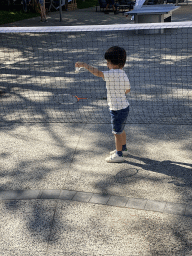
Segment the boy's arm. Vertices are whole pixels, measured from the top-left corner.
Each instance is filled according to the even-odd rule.
[[[98,69],[91,66],[83,62],[76,62],[75,67],[80,67],[78,68],[82,67],[86,69],[95,76],[104,78],[104,76],[103,72],[98,70]]]

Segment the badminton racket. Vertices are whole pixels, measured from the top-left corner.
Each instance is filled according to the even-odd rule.
[[[75,95],[76,96],[74,96],[70,94],[58,94],[54,96],[55,102],[56,100],[59,104],[63,104],[65,105],[78,103],[80,100],[84,100],[89,98],[82,98]]]

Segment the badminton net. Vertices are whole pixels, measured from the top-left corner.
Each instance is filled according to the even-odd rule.
[[[107,102],[107,93],[105,81],[101,78],[94,76],[84,69],[75,73],[75,65],[76,61],[85,62],[103,71],[108,70],[104,56],[106,50],[112,46],[124,47],[127,54],[127,60],[124,69],[129,78],[131,86],[131,91],[127,96],[130,106],[130,113],[127,123],[162,124],[192,124],[192,22],[175,23],[138,24],[95,26],[51,27],[26,27],[19,28],[5,27],[0,28],[0,60],[1,64],[0,75],[0,122],[6,123],[13,122],[57,122],[74,123],[78,122],[85,123],[110,123],[109,108]]]

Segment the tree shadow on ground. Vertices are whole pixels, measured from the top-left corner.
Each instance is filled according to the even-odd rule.
[[[112,187],[122,184],[122,185],[126,184],[130,185],[137,180],[143,179],[147,181],[148,180],[157,180],[161,181],[161,177],[156,177],[154,178],[148,175],[151,173],[156,173],[165,175],[171,178],[169,182],[174,184],[177,187],[184,187],[187,189],[191,190],[192,186],[192,164],[186,163],[177,162],[168,160],[163,161],[151,160],[153,159],[139,157],[129,154],[128,157],[130,159],[125,162],[129,165],[129,169],[124,169],[119,172],[114,176],[110,176],[105,180],[100,181],[95,183],[95,187],[100,189],[103,195],[110,194],[108,190]],[[144,176],[142,174],[140,177],[140,170],[145,170],[149,173]],[[137,162],[129,160],[131,159],[137,160]],[[185,195],[182,196],[185,197]]]
[[[29,206],[27,214],[24,214],[25,218],[18,217],[17,221],[23,225],[27,231],[26,233],[34,244],[43,244],[49,246],[50,250],[59,244],[64,244],[62,234],[68,234],[71,238],[70,244],[76,245],[76,236],[84,238],[78,241],[78,246],[85,246],[83,241],[86,237],[88,246],[90,241],[94,244],[94,250],[97,250],[97,242],[99,238],[100,246],[106,247],[116,239],[124,239],[131,231],[135,238],[139,236],[137,234],[139,231],[141,240],[146,240],[150,245],[151,255],[161,253],[167,254],[172,250],[173,253],[189,252],[191,244],[185,232],[189,231],[180,229],[179,225],[174,225],[181,217],[176,217],[166,229],[166,221],[159,221],[149,217],[142,217],[138,222],[133,221],[130,226],[123,224],[122,228],[124,233],[124,237],[115,233],[118,229],[114,233],[114,229],[111,224],[106,225],[104,230],[102,230],[104,223],[103,219],[90,215],[85,226],[76,225],[71,217],[73,212],[73,206],[65,206],[62,212],[62,217],[56,214],[58,208],[49,206],[47,201],[47,206],[39,201]],[[139,175],[140,168],[149,172],[154,172],[164,174],[173,177],[173,181],[180,186],[191,187],[191,170],[192,164],[170,161],[159,161],[148,158],[140,157],[129,154],[126,162],[129,168],[122,168],[121,171],[101,182],[95,184],[101,190],[102,194],[106,194],[111,187],[118,185],[122,186],[131,183],[133,178]],[[51,125],[44,125],[44,127],[52,139],[55,144],[61,149],[66,148],[66,154],[60,157],[54,152],[45,159],[40,158],[39,161],[29,162],[21,162],[18,166],[18,173],[14,170],[8,174],[17,182],[25,182],[26,179],[36,182],[40,181],[51,172],[56,170],[52,168],[43,169],[43,165],[46,164],[46,161],[53,160],[58,164],[65,163],[64,159],[69,157],[70,148],[62,139],[62,133],[58,134]],[[5,202],[7,214],[11,214],[14,210],[17,214],[23,211],[23,206],[17,201]],[[24,141],[38,142],[38,134],[32,138],[26,133],[24,134],[14,134],[17,139],[19,135]],[[99,133],[106,132],[105,126],[101,131],[96,126],[91,132],[99,137]],[[32,172],[31,176],[25,172],[25,168],[28,168],[28,164],[36,166]],[[3,160],[10,157],[9,152],[4,152],[0,155]],[[68,132],[74,130],[76,126],[73,124],[68,126],[68,131],[65,136],[68,136]],[[167,237],[172,240],[165,244],[164,237],[169,233]],[[87,239],[87,230],[91,229],[90,235]],[[113,218],[113,210],[108,209]],[[104,209],[100,209],[101,217]],[[34,170],[39,167],[38,173]],[[10,184],[3,188],[8,189]],[[155,230],[160,230],[161,237],[157,231]],[[4,131],[9,134],[9,129]],[[84,217],[82,210],[82,219]],[[26,243],[24,239],[22,244]],[[66,213],[69,215],[65,218]],[[148,180],[148,176],[144,178]],[[178,243],[178,247],[174,246]],[[146,234],[146,229],[149,232]],[[16,128],[12,126],[13,130]],[[159,138],[162,139],[163,135]],[[144,130],[148,128],[146,126]],[[106,144],[103,146],[106,148]],[[77,207],[79,207],[76,201]],[[96,219],[91,222],[94,218]],[[30,128],[32,129],[32,124]]]

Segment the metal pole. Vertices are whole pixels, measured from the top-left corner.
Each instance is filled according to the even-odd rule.
[[[60,11],[60,22],[62,22],[62,9],[61,2],[62,0],[59,1],[60,9],[59,7]]]

